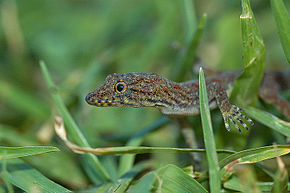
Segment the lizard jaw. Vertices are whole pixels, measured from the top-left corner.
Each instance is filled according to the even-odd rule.
[[[115,99],[111,100],[108,99],[104,100],[96,99],[96,97],[94,93],[95,92],[90,92],[90,94],[89,92],[85,98],[85,101],[90,105],[92,105],[100,107],[116,106],[120,106],[121,102],[114,100]]]

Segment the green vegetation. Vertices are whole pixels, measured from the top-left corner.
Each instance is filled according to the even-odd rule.
[[[286,192],[290,190],[288,179],[290,146],[286,144],[290,134],[290,123],[273,107],[257,100],[257,93],[264,69],[283,70],[289,66],[289,25],[290,2],[281,0],[261,1],[198,1],[187,0],[179,1],[147,1],[137,2],[132,0],[110,1],[1,0],[0,5],[0,162],[1,192],[105,192],[127,192],[131,193],[148,192]],[[229,133],[225,128],[219,109],[209,112],[202,69],[199,75],[201,115],[187,118],[193,128],[197,147],[188,147],[175,120],[162,115],[158,110],[149,108],[98,108],[87,105],[84,100],[85,95],[100,85],[108,74],[143,71],[154,72],[174,80],[189,80],[192,76],[192,67],[198,56],[203,64],[217,70],[245,70],[239,79],[235,83],[231,99],[233,103],[244,107],[245,111],[256,123],[248,132],[243,130],[241,134],[233,129]],[[89,154],[76,154],[54,132],[54,116],[62,116],[68,140],[86,150]],[[289,90],[282,95],[289,99]]]

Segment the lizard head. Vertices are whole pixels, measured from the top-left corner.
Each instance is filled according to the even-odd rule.
[[[132,73],[118,74],[114,73],[107,76],[104,84],[94,91],[89,93],[86,97],[86,102],[91,105],[94,105],[99,107],[116,106],[144,107],[155,106],[157,105],[161,87],[165,86],[167,84],[168,80],[158,75],[151,73]]]

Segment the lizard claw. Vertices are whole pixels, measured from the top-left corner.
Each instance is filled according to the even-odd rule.
[[[241,130],[237,122],[243,127],[247,130],[249,130],[249,128],[244,122],[241,118],[245,119],[246,121],[250,123],[251,127],[252,125],[253,127],[254,123],[250,118],[249,119],[246,115],[242,114],[243,110],[237,106],[231,105],[231,109],[230,107],[229,111],[222,113],[223,115],[224,120],[226,129],[229,131],[230,129],[229,124],[229,120],[230,120],[237,130],[241,133]]]

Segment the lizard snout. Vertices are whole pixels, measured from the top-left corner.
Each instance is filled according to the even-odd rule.
[[[91,92],[87,94],[85,98],[85,100],[88,104],[93,105],[95,104],[94,94],[95,93]]]

